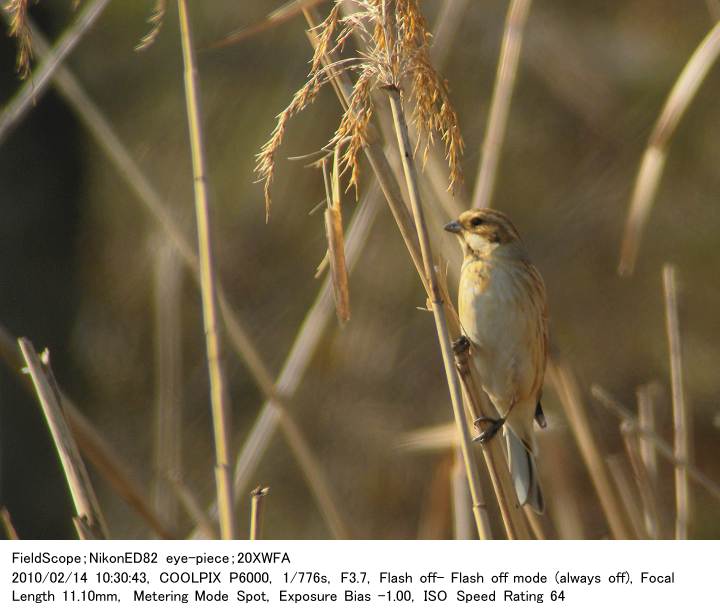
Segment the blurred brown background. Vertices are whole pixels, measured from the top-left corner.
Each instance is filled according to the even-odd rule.
[[[548,286],[553,344],[577,373],[604,454],[624,454],[616,420],[589,397],[589,385],[598,382],[633,409],[636,386],[658,380],[658,432],[671,441],[671,409],[661,274],[665,261],[678,265],[687,404],[692,416],[695,464],[720,479],[718,413],[720,346],[720,253],[717,249],[720,230],[720,70],[712,70],[676,134],[633,278],[619,278],[616,272],[621,235],[634,178],[646,141],[670,88],[697,45],[714,24],[708,1],[535,1],[530,14],[493,205],[511,214]],[[0,146],[0,325],[51,350],[57,380],[130,464],[130,472],[151,493],[154,480],[157,361],[156,272],[167,245],[135,195],[73,113],[51,88]],[[322,215],[307,215],[324,197],[321,174],[285,157],[313,152],[325,143],[338,123],[339,107],[331,89],[324,90],[313,107],[291,123],[278,163],[271,220],[265,225],[262,187],[253,181],[254,156],[273,128],[276,117],[304,81],[311,53],[302,16],[221,50],[205,49],[231,30],[256,24],[281,2],[191,2],[199,66],[219,275],[230,300],[275,375],[322,282],[312,277],[326,247]],[[408,452],[397,448],[404,432],[449,421],[451,412],[431,315],[418,309],[425,297],[391,217],[383,204],[350,282],[352,320],[341,329],[333,316],[290,407],[328,476],[352,535],[364,539],[451,535],[449,500],[443,488],[449,454]],[[194,242],[192,186],[176,8],[172,2],[157,42],[142,54],[132,50],[146,31],[151,2],[112,2],[67,62]],[[0,367],[0,501],[7,506],[22,538],[72,537],[71,507],[57,457],[35,399],[19,387],[16,375]],[[442,71],[448,79],[466,143],[466,193],[472,193],[508,2],[469,2]],[[214,498],[212,435],[200,303],[196,287],[180,269],[176,310],[180,376],[173,396],[182,414],[181,456],[183,480],[203,506]],[[266,538],[327,538],[329,533],[284,439],[276,433],[251,482],[272,486],[266,509]],[[553,485],[558,459],[586,538],[607,537],[607,526],[558,401],[549,387],[544,406],[551,427],[540,438],[543,483]],[[235,453],[242,444],[264,401],[245,366],[226,344]],[[91,470],[114,538],[152,536],[137,515]],[[693,483],[692,537],[720,537],[719,504]],[[53,39],[74,19],[69,2],[41,1],[32,13]],[[6,104],[21,84],[14,74],[14,42],[0,36],[0,104]],[[673,469],[662,463],[659,493],[665,527],[672,528]],[[456,273],[460,252],[440,235],[445,214],[429,199],[436,236]],[[421,4],[431,25],[443,0],[427,0]],[[249,501],[243,496],[237,519],[245,531]],[[179,513],[177,528],[187,532],[192,522]],[[348,194],[344,214],[347,222],[356,207]],[[176,275],[168,264],[160,278]],[[372,172],[364,166],[363,187]]]

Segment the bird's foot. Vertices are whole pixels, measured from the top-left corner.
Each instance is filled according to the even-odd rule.
[[[490,427],[480,432],[473,440],[473,442],[478,442],[482,444],[487,444],[499,431],[505,423],[505,418],[494,418],[483,416],[475,419],[474,424],[478,430],[481,423],[489,423]]]
[[[464,335],[460,335],[452,344],[453,350],[456,356],[465,352],[469,349],[470,345],[469,339]]]

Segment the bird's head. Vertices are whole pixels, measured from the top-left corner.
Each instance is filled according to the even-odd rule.
[[[515,227],[508,217],[502,213],[491,209],[471,209],[464,212],[455,220],[445,225],[444,230],[456,234],[461,244],[465,256],[488,257],[497,251],[509,255],[524,253],[520,237]]]

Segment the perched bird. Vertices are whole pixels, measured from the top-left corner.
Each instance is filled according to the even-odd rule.
[[[479,418],[478,423],[488,423],[489,427],[480,434],[478,440],[489,440],[502,426],[506,439],[511,474],[520,505],[527,504],[540,513],[544,507],[536,468],[532,427],[534,418],[542,428],[546,425],[540,402],[548,349],[548,312],[544,281],[532,263],[516,229],[508,217],[500,212],[489,209],[473,209],[465,212],[445,226],[445,230],[457,235],[464,254],[459,287],[459,316],[463,333],[471,343],[471,357],[483,388],[500,415],[500,419]]]

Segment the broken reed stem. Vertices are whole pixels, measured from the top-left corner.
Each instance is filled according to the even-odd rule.
[[[175,537],[174,532],[162,521],[143,491],[127,469],[131,466],[116,453],[112,447],[66,394],[58,387],[58,396],[68,424],[81,451],[117,493],[161,538],[170,539]],[[17,338],[9,333],[0,324],[0,357],[17,377],[21,385],[34,394],[34,388],[31,381],[22,377],[21,371],[25,364],[17,344]]]
[[[618,271],[620,275],[630,276],[633,272],[642,235],[659,187],[667,156],[670,141],[679,123],[693,100],[710,69],[720,55],[720,21],[710,31],[696,49],[678,77],[653,128],[636,177],[624,231]]]
[[[32,108],[50,83],[50,79],[55,71],[69,54],[73,51],[84,35],[90,30],[111,0],[97,0],[88,3],[71,26],[65,30],[61,38],[43,58],[39,66],[25,82],[12,99],[3,109],[0,115],[0,145],[4,140],[11,129],[17,125],[27,111]],[[0,7],[0,12],[6,22],[9,18],[4,3]]]
[[[673,265],[667,264],[663,267],[663,280],[666,320],[666,328],[668,340],[670,361],[673,417],[674,435],[674,454],[676,458],[689,460],[690,438],[688,423],[688,415],[685,402],[681,345],[678,314],[676,275],[676,270]],[[676,514],[675,533],[675,539],[687,539],[690,520],[690,500],[687,469],[676,465],[675,470]]]
[[[480,445],[498,503],[506,534],[508,539],[527,539],[531,538],[527,521],[518,502],[501,439],[493,438]],[[471,420],[481,416],[498,419],[498,413],[490,401],[477,386],[472,369],[469,352],[470,346],[466,338],[462,338],[453,347],[455,367],[462,386],[465,404]]]
[[[233,508],[232,485],[229,456],[229,411],[217,317],[217,295],[212,250],[210,219],[204,151],[203,146],[196,67],[186,0],[178,0],[178,5],[184,72],[185,94],[193,168],[199,263],[203,318],[204,322],[216,458],[216,478],[221,539],[233,539],[235,535]]]
[[[5,505],[0,508],[0,520],[5,531],[8,540],[19,540],[19,536],[13,524],[11,516]]]
[[[628,539],[632,537],[632,533],[626,521],[620,501],[613,487],[605,461],[601,455],[599,447],[594,436],[586,408],[582,401],[574,376],[569,367],[558,361],[550,360],[548,364],[547,376],[558,396],[564,409],[581,454],[589,473],[609,525],[612,536],[616,539]]]
[[[250,523],[249,540],[256,540],[261,539],[262,533],[263,514],[265,498],[269,492],[270,488],[258,486],[251,492],[251,506]]]
[[[720,484],[691,464],[687,458],[679,458],[675,455],[671,446],[654,432],[645,431],[639,427],[637,420],[631,412],[617,401],[606,391],[598,385],[594,385],[590,388],[592,394],[605,408],[630,424],[640,438],[645,439],[652,444],[661,455],[676,467],[680,467],[687,470],[688,476],[705,489],[712,496],[720,502]]]
[[[532,0],[511,0],[507,14],[490,109],[481,153],[479,169],[472,201],[472,208],[489,208],[496,180],[499,160],[504,140],[513,91],[522,44],[524,31]]]
[[[41,360],[30,341],[24,338],[19,338],[18,343],[57,450],[65,474],[76,511],[76,528],[81,539],[101,539],[108,538],[108,531],[83,461],[79,453],[77,445],[67,424],[55,383],[47,361]]]
[[[432,252],[421,203],[416,167],[414,163],[407,125],[402,107],[399,89],[394,86],[386,87],[393,116],[400,154],[421,251],[425,277],[429,284],[429,298],[431,303],[455,420],[460,436],[460,443],[470,490],[478,535],[482,538],[484,530],[481,513],[482,503],[481,490],[477,466],[473,453],[470,433],[463,409],[462,395],[458,377],[455,367],[449,331],[442,299],[440,296],[437,275],[433,262]]]

